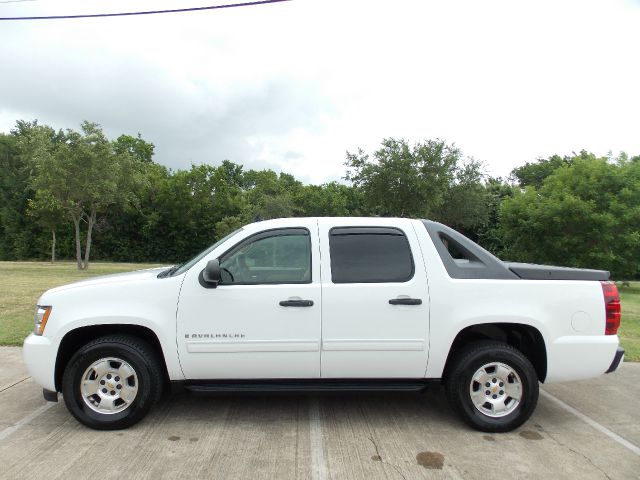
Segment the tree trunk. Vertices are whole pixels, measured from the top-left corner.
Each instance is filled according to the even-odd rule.
[[[76,257],[78,270],[82,270],[84,267],[82,260],[81,244],[80,237],[80,216],[72,215],[73,223],[74,221],[75,231]]]
[[[51,256],[51,263],[55,263],[55,258],[56,238],[56,234],[54,229],[52,229],[51,234],[52,232],[52,237]]]
[[[91,244],[92,236],[92,231],[96,218],[96,211],[95,207],[91,207],[91,212],[88,218],[88,222],[86,242],[85,250],[84,265],[84,269],[88,269]]]

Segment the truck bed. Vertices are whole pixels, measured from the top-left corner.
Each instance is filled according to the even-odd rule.
[[[610,275],[608,271],[591,269],[574,268],[511,262],[505,262],[505,265],[521,279],[532,280],[574,280],[597,281],[607,281]]]

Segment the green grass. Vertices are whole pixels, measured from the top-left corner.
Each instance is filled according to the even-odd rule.
[[[33,329],[33,320],[36,302],[39,296],[45,291],[56,286],[62,285],[100,275],[130,271],[153,267],[155,265],[124,263],[91,263],[88,270],[78,271],[75,263],[69,262],[60,262],[53,264],[45,262],[0,262],[0,345],[22,345],[23,340]]]
[[[632,361],[640,361],[640,282],[631,282],[629,286],[618,286],[621,298],[622,316],[621,326],[618,332],[622,345],[625,349],[625,360]]]
[[[92,263],[87,271],[78,271],[74,262],[59,262],[55,264],[43,262],[0,262],[0,345],[21,345],[24,339],[33,330],[33,316],[37,299],[46,289],[99,275],[137,270],[155,266],[148,264],[116,263]],[[625,359],[631,361],[640,361],[640,282],[631,282],[630,286],[619,286],[622,303],[622,322],[618,333],[626,352]]]

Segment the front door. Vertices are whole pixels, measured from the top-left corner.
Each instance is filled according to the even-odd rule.
[[[401,219],[319,219],[319,230],[322,252],[322,378],[420,378],[425,376],[428,350],[429,320],[429,300],[426,273],[412,221]]]
[[[243,232],[232,238],[238,241],[218,257],[222,273],[222,282],[215,288],[208,288],[199,281],[202,265],[189,269],[184,280],[179,301],[177,324],[180,361],[186,379],[217,379],[318,378],[320,374],[320,354],[321,302],[319,272],[319,258],[316,220],[301,219],[290,228],[281,228],[263,231]]]

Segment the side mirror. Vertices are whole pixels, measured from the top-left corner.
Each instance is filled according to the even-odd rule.
[[[202,278],[204,282],[208,288],[216,288],[221,280],[221,270],[219,262],[217,259],[209,261],[206,266],[202,273]]]

